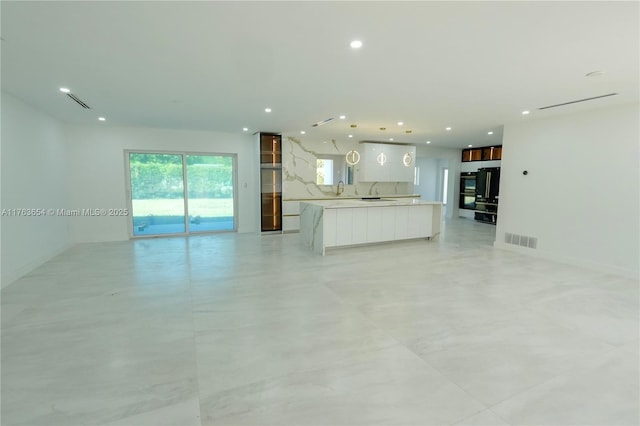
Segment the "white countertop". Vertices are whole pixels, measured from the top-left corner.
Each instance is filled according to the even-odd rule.
[[[396,206],[406,206],[429,205],[441,205],[442,203],[438,201],[427,201],[416,199],[399,199],[383,198],[379,200],[369,201],[358,199],[310,201],[305,201],[305,203],[320,206],[326,209],[355,208],[383,207]]]
[[[330,200],[359,200],[362,198],[367,197],[367,195],[345,195],[343,194],[339,196],[325,196],[309,198],[283,198],[283,202],[297,201],[310,202]],[[368,197],[378,197],[386,199],[413,198],[418,198],[421,196],[418,194],[404,194],[400,195],[396,194],[386,196],[384,195],[368,195]]]

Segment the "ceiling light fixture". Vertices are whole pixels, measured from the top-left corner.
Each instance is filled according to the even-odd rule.
[[[522,111],[522,115],[527,115],[531,112],[527,110],[526,111]]]
[[[304,131],[300,131],[300,134],[304,134],[303,135],[307,133],[303,130]]]
[[[69,89],[65,87],[61,87],[60,89],[59,87],[59,91],[63,93],[67,93],[66,94],[70,93],[70,89]]]
[[[242,130],[246,132],[246,131],[250,130],[248,128],[244,127]]]
[[[470,148],[474,146],[471,144],[468,145],[469,149]]]
[[[346,117],[345,115],[341,115],[340,114],[339,119],[343,120],[347,118]]]
[[[358,40],[354,40],[350,42],[350,47],[354,49],[358,49],[362,47],[363,44],[362,41]]]
[[[354,135],[350,134],[349,133],[348,138],[353,138],[353,136]]]
[[[395,139],[393,138],[389,138],[389,141],[393,141]]]
[[[489,131],[488,134],[489,135],[493,135],[493,131]]]
[[[446,130],[449,131],[452,129],[451,127],[447,127]]]
[[[104,117],[98,117],[98,120],[101,121],[106,121],[106,118]]]
[[[404,123],[402,121],[398,121],[400,122],[397,122],[398,127],[399,126],[403,126]]]
[[[430,144],[432,142],[430,141],[426,141],[426,144]]]
[[[268,113],[272,112],[272,109],[270,108],[265,108],[265,112]]]

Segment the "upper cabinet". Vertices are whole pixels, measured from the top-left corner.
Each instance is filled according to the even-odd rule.
[[[275,166],[281,166],[281,152],[282,136],[278,134],[260,133],[260,162],[263,167],[266,165]]]
[[[362,159],[359,164],[359,171],[358,180],[364,182],[412,182],[414,179],[414,175],[416,152],[416,146],[407,145],[376,143],[368,143],[360,143]]]
[[[485,147],[462,149],[462,162],[480,161],[501,160],[502,146],[491,146]]]

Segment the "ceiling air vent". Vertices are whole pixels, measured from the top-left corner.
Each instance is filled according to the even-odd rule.
[[[333,120],[333,118],[327,118],[327,119],[320,121],[314,124],[312,124],[312,127],[318,127],[327,123]]]
[[[542,110],[564,106],[577,103],[593,100],[608,97],[618,95],[618,93],[611,93],[607,94],[593,97],[576,100],[548,106],[537,108],[540,110]]]
[[[68,96],[82,107],[86,109],[91,109],[88,105],[72,93],[67,93],[67,97]]]

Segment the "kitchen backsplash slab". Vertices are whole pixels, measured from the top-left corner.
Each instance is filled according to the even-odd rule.
[[[309,198],[323,198],[336,196],[336,185],[320,185],[316,184],[317,172],[317,159],[327,155],[345,155],[352,149],[358,150],[359,144],[355,142],[351,143],[339,143],[334,140],[323,142],[305,140],[297,137],[283,135],[282,146],[283,199]],[[358,165],[355,169],[355,185],[345,185],[342,197],[409,195],[413,194],[413,184],[406,182],[358,182]]]

